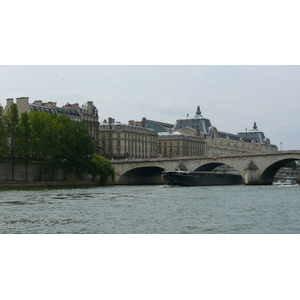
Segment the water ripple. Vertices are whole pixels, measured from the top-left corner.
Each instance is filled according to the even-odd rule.
[[[188,188],[161,186],[115,186],[117,187],[82,189],[34,190],[0,191],[0,233],[101,233],[136,233],[140,234],[157,233],[203,234],[222,233],[300,233],[300,188],[279,189],[273,186],[265,187],[235,186],[221,187],[194,187]]]

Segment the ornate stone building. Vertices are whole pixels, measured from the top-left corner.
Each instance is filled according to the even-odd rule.
[[[160,155],[164,157],[187,156],[199,156],[206,155],[210,156],[219,155],[229,155],[242,153],[259,152],[272,152],[278,150],[277,146],[271,144],[269,139],[265,137],[264,133],[258,130],[255,121],[253,129],[244,131],[237,134],[229,133],[218,131],[216,127],[212,125],[209,119],[203,117],[198,105],[195,117],[189,117],[189,115],[183,119],[178,119],[172,129],[167,132],[158,132],[159,150]],[[150,123],[157,124],[157,122],[147,120],[146,124]]]
[[[142,127],[140,123],[133,121],[129,121],[128,125],[123,123],[117,122],[112,118],[108,118],[108,122],[107,120],[100,124],[99,138],[100,140],[100,155],[110,159],[139,158],[146,158],[157,157],[158,151],[157,152],[158,141],[158,137],[157,132],[151,129],[147,129],[146,127]]]
[[[193,135],[178,131],[177,132],[165,133],[159,133],[159,137],[158,139],[159,145],[158,149],[159,149],[160,156],[165,157],[192,156],[202,156],[206,154],[206,142],[203,135]]]

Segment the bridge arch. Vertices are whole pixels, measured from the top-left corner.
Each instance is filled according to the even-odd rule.
[[[237,173],[242,176],[244,182],[245,182],[244,173],[245,172],[241,172],[241,170],[236,169],[234,165],[230,165],[226,163],[218,162],[212,162],[204,164],[194,170],[197,171],[212,171],[218,167],[222,166],[231,168],[235,170],[236,172]]]
[[[149,167],[139,167],[131,169],[126,172],[122,175],[120,177],[118,181],[118,184],[123,185],[140,185],[163,184],[164,182],[161,175],[164,170],[164,169],[160,167],[151,166]]]
[[[211,171],[218,167],[222,165],[226,165],[225,163],[221,163],[213,162],[214,163],[209,163],[202,165],[194,170],[195,171]]]
[[[276,162],[267,167],[262,173],[259,182],[263,185],[269,185],[273,183],[274,179],[275,176],[279,169],[285,165],[291,162],[299,160],[300,159],[292,158],[285,158],[287,159],[283,159]]]

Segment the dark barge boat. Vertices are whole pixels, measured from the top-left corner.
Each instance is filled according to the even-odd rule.
[[[231,185],[244,184],[242,176],[238,174],[233,173],[206,171],[196,172],[198,171],[165,171],[162,175],[164,179],[168,185],[191,186],[200,186],[223,185]]]

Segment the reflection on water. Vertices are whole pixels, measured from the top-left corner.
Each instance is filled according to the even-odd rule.
[[[300,211],[300,187],[250,186],[182,187],[157,186],[116,186],[79,189],[50,189],[28,190],[1,190],[0,195],[0,233],[183,233],[300,233],[299,215]]]

